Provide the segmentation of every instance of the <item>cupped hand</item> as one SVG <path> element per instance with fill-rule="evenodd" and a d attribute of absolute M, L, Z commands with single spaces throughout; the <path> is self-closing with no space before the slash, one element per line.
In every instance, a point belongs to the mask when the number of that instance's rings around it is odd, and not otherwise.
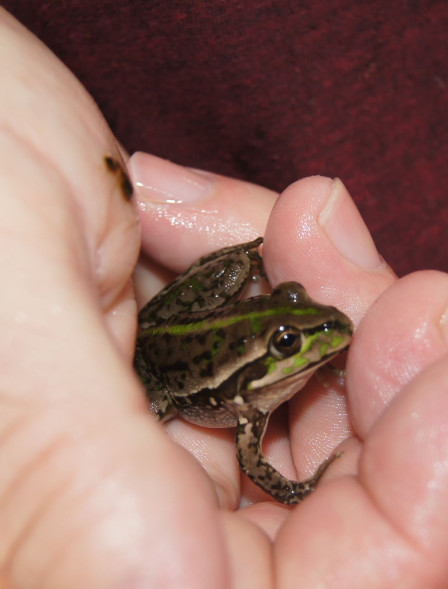
<path fill-rule="evenodd" d="M 121 161 L 114 139 L 90 98 L 58 60 L 1 10 L 1 162 L 0 228 L 2 273 L 0 363 L 0 585 L 7 587 L 186 587 L 397 587 L 442 587 L 446 577 L 444 557 L 447 540 L 446 509 L 448 448 L 445 424 L 447 278 L 439 272 L 418 273 L 398 281 L 377 254 L 370 237 L 342 183 L 316 177 L 296 183 L 277 199 L 273 192 L 238 181 L 180 167 L 140 153 L 131 158 L 130 169 L 137 188 L 138 207 L 128 200 L 120 172 L 106 168 L 105 155 Z M 278 411 L 266 440 L 266 452 L 272 462 L 290 476 L 306 477 L 339 444 L 344 453 L 311 497 L 293 509 L 279 506 L 239 477 L 231 431 L 198 429 L 176 418 L 164 428 L 149 418 L 143 393 L 131 369 L 137 310 L 130 280 L 140 243 L 137 209 L 140 219 L 144 252 L 149 256 L 137 271 L 138 297 L 142 303 L 162 285 L 170 272 L 178 272 L 205 252 L 265 234 L 264 258 L 271 283 L 298 279 L 317 300 L 338 306 L 359 324 L 348 358 L 345 396 L 329 374 L 326 386 L 315 380 L 290 403 L 289 424 L 284 410 Z M 252 504 L 237 510 L 241 497 Z"/>
<path fill-rule="evenodd" d="M 265 189 L 208 173 L 186 169 L 144 154 L 134 154 L 129 165 L 138 188 L 144 248 L 156 264 L 179 272 L 200 255 L 224 245 L 265 235 L 263 257 L 272 284 L 287 280 L 300 280 L 314 299 L 337 306 L 352 318 L 357 328 L 348 356 L 345 395 L 330 373 L 314 380 L 289 403 L 289 424 L 283 407 L 274 415 L 265 446 L 269 460 L 290 477 L 306 478 L 335 449 L 343 451 L 313 495 L 292 510 L 271 502 L 245 479 L 239 487 L 231 432 L 204 430 L 176 420 L 167 425 L 171 436 L 199 459 L 219 490 L 222 504 L 235 508 L 242 499 L 253 503 L 227 517 L 253 522 L 271 538 L 274 558 L 274 586 L 284 588 L 305 587 L 443 587 L 447 574 L 444 555 L 448 534 L 446 520 L 448 438 L 445 419 L 447 400 L 447 275 L 437 272 L 420 272 L 398 280 L 377 251 L 365 224 L 341 181 L 317 177 L 300 180 L 278 197 Z M 140 268 L 140 283 L 146 301 L 160 285 L 148 266 Z M 246 546 L 244 557 L 252 553 Z M 242 568 L 243 555 L 237 555 Z"/>
<path fill-rule="evenodd" d="M 1 123 L 0 262 L 2 279 L 0 317 L 0 587 L 14 588 L 191 587 L 211 586 L 216 576 L 223 587 L 227 581 L 224 535 L 212 486 L 194 459 L 176 446 L 148 416 L 146 401 L 131 367 L 135 341 L 136 307 L 131 278 L 140 247 L 139 219 L 135 199 L 130 200 L 124 176 L 114 163 L 124 166 L 114 138 L 89 95 L 53 55 L 0 8 L 0 119 Z M 201 530 L 199 542 L 191 542 L 190 521 Z M 173 487 L 170 483 L 182 471 L 188 471 Z M 204 560 L 204 545 L 210 549 L 210 557 Z"/>

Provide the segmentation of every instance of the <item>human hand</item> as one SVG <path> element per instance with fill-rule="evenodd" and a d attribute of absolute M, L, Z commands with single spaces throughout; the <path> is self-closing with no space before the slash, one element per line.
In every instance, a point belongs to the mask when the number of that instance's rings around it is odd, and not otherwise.
<path fill-rule="evenodd" d="M 262 533 L 249 524 L 228 521 L 226 514 L 220 512 L 214 487 L 194 458 L 174 444 L 148 415 L 148 405 L 132 369 L 136 324 L 136 306 L 130 278 L 141 246 L 137 208 L 128 199 L 121 174 L 106 167 L 104 156 L 121 159 L 115 140 L 90 97 L 55 57 L 0 8 L 0 72 L 1 164 L 0 223 L 2 286 L 0 301 L 0 587 L 17 588 L 196 587 L 229 586 L 233 557 L 226 555 L 226 539 L 253 539 L 254 554 L 269 555 L 269 543 Z M 270 569 L 266 559 L 256 570 L 262 574 Z"/>
<path fill-rule="evenodd" d="M 446 581 L 445 547 L 448 536 L 445 515 L 448 444 L 445 422 L 447 376 L 447 276 L 439 272 L 420 272 L 398 280 L 379 256 L 362 221 L 342 183 L 322 178 L 307 178 L 288 188 L 269 211 L 276 196 L 264 189 L 214 175 L 189 171 L 149 156 L 137 154 L 130 159 L 134 178 L 139 184 L 144 247 L 158 263 L 179 272 L 203 252 L 265 234 L 263 256 L 270 280 L 275 283 L 294 279 L 302 282 L 314 299 L 339 307 L 359 325 L 348 355 L 346 396 L 336 387 L 324 387 L 315 379 L 290 402 L 289 433 L 283 409 L 275 416 L 265 447 L 270 460 L 289 476 L 295 477 L 293 465 L 304 479 L 336 448 L 344 452 L 312 496 L 291 511 L 277 504 L 264 502 L 265 497 L 244 478 L 242 488 L 234 471 L 234 451 L 231 433 L 203 430 L 177 419 L 167 426 L 171 436 L 198 457 L 219 490 L 222 504 L 235 508 L 243 495 L 255 503 L 227 516 L 251 522 L 265 531 L 272 541 L 275 587 L 309 587 L 439 587 Z M 158 287 L 145 280 L 149 275 L 142 269 L 140 283 L 148 299 Z M 248 542 L 244 550 L 253 578 L 257 578 L 251 549 Z M 287 447 L 290 434 L 292 462 Z M 187 189 L 199 184 L 196 194 Z"/>
<path fill-rule="evenodd" d="M 291 435 L 294 464 L 304 476 L 352 430 L 361 437 L 342 446 L 345 453 L 312 496 L 293 510 L 267 501 L 238 476 L 231 432 L 204 430 L 174 419 L 166 429 L 201 460 L 204 470 L 148 417 L 142 392 L 131 370 L 136 317 L 129 276 L 138 252 L 139 236 L 135 211 L 124 198 L 116 177 L 105 170 L 103 157 L 107 152 L 119 158 L 113 138 L 91 101 L 63 67 L 8 17 L 0 11 L 2 75 L 2 183 L 1 206 L 2 271 L 0 369 L 0 461 L 1 583 L 8 587 L 265 587 L 312 586 L 395 586 L 400 581 L 433 587 L 443 576 L 445 481 L 443 427 L 443 363 L 429 364 L 446 353 L 445 343 L 435 326 L 446 307 L 444 274 L 417 275 L 399 283 L 381 262 L 372 270 L 360 269 L 340 256 L 312 219 L 328 180 L 308 180 L 292 187 L 278 200 L 267 226 L 264 255 L 271 280 L 299 279 L 315 298 L 337 305 L 357 320 L 385 289 L 364 319 L 350 352 L 347 381 L 353 428 L 348 421 L 344 396 L 330 388 L 323 390 L 316 384 L 291 404 Z M 161 265 L 178 272 L 201 253 L 263 233 L 275 195 L 265 189 L 203 173 L 213 184 L 197 204 L 185 203 L 186 186 L 180 193 L 185 202 L 177 205 L 149 205 L 143 191 L 139 195 L 144 247 L 160 265 L 151 272 L 139 271 L 141 290 L 153 290 L 162 281 Z M 287 435 L 281 416 L 271 429 L 284 437 L 267 441 L 271 461 L 289 470 Z M 150 165 L 152 180 L 158 174 L 177 184 L 180 171 L 155 158 Z M 401 513 L 383 504 L 404 490 L 397 507 L 406 507 L 404 528 L 391 517 Z M 220 507 L 237 507 L 241 493 L 257 502 L 234 513 Z M 343 191 L 336 219 L 347 218 L 347 197 Z M 348 226 L 362 230 L 359 218 L 351 219 Z M 384 477 L 372 476 L 379 461 Z M 408 439 L 413 423 L 419 436 Z M 371 565 L 380 561 L 372 581 Z M 134 175 L 139 159 L 132 160 Z"/>

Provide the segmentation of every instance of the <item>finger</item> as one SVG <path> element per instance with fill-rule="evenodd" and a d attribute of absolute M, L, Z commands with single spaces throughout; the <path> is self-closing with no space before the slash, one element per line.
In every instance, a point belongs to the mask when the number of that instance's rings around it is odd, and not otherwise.
<path fill-rule="evenodd" d="M 266 535 L 261 531 L 257 525 L 245 520 L 244 512 L 230 513 L 223 511 L 221 517 L 226 534 L 227 544 L 227 549 L 231 556 L 230 581 L 228 586 L 234 589 L 271 589 L 275 587 L 272 562 L 272 547 Z"/>
<path fill-rule="evenodd" d="M 280 578 L 278 586 L 295 588 L 295 580 L 300 573 L 304 586 L 332 585 L 349 589 L 360 587 L 442 587 L 447 580 L 446 551 L 448 544 L 446 505 L 448 498 L 448 448 L 446 430 L 448 364 L 446 354 L 425 369 L 407 386 L 378 421 L 366 440 L 360 467 L 359 481 L 351 477 L 343 478 L 328 485 L 308 500 L 307 509 L 297 509 L 281 532 L 275 549 Z M 307 542 L 301 542 L 306 535 Z"/>
<path fill-rule="evenodd" d="M 264 257 L 268 274 L 274 283 L 290 280 L 301 282 L 313 298 L 320 302 L 334 305 L 348 314 L 356 324 L 375 299 L 395 278 L 393 273 L 378 254 L 370 234 L 348 192 L 340 181 L 321 177 L 312 177 L 298 181 L 283 192 L 273 208 L 266 231 L 264 249 Z"/>
<path fill-rule="evenodd" d="M 448 449 L 445 423 L 448 374 L 447 362 L 448 346 L 446 334 L 447 275 L 437 272 L 419 272 L 400 280 L 387 289 L 367 313 L 354 340 L 349 362 L 348 385 L 355 427 L 364 444 L 359 466 L 359 483 L 353 478 L 340 478 L 310 499 L 305 510 L 298 510 L 285 528 L 278 547 L 286 587 L 293 586 L 291 579 L 301 570 L 305 585 L 316 585 L 323 574 L 346 587 L 369 586 L 371 568 L 377 569 L 374 586 L 442 586 L 446 578 L 447 521 L 444 516 L 447 499 Z M 294 543 L 311 525 L 314 530 L 303 553 L 285 556 L 283 550 Z M 350 557 L 351 567 L 340 565 Z M 313 567 L 317 559 L 321 565 Z"/>
<path fill-rule="evenodd" d="M 353 341 L 349 356 L 347 381 L 349 392 L 350 404 L 357 435 L 364 437 L 381 414 L 403 387 L 411 381 L 426 367 L 448 351 L 448 334 L 446 318 L 447 309 L 448 275 L 438 272 L 427 271 L 412 274 L 397 281 L 384 293 L 368 311 Z"/>
<path fill-rule="evenodd" d="M 74 263 L 89 281 L 92 293 L 99 302 L 111 334 L 122 351 L 128 350 L 133 334 L 131 316 L 136 315 L 128 280 L 139 250 L 138 220 L 135 209 L 120 183 L 120 172 L 112 172 L 105 164 L 104 156 L 109 155 L 120 161 L 114 140 L 95 104 L 77 81 L 43 45 L 1 9 L 2 37 L 0 103 L 0 121 L 3 131 L 1 149 L 3 178 L 9 183 L 4 186 L 1 202 L 2 210 L 1 222 L 5 239 L 15 237 L 17 249 L 29 247 L 30 235 L 45 235 L 39 255 L 42 264 L 65 263 L 66 272 L 58 281 L 71 280 L 73 291 L 79 291 L 77 276 L 67 276 Z M 10 283 L 10 290 L 17 293 L 30 293 L 30 301 L 39 299 L 39 290 L 57 283 L 58 275 L 44 276 L 40 264 L 38 269 L 40 280 L 34 275 L 36 270 L 32 256 L 23 256 L 22 276 L 28 276 L 30 286 Z M 52 247 L 52 242 L 66 237 L 70 240 L 65 249 Z M 12 269 L 18 262 L 12 255 L 5 260 Z M 17 302 L 27 316 L 33 317 L 23 306 L 22 296 Z M 80 225 L 84 232 L 82 236 L 75 232 Z M 11 251 L 8 245 L 3 252 Z M 10 227 L 16 228 L 11 235 Z"/>
<path fill-rule="evenodd" d="M 82 88 L 49 51 L 2 10 L 1 17 L 3 51 L 0 56 L 4 81 L 0 90 L 1 117 L 5 128 L 0 144 L 3 188 L 0 200 L 1 213 L 2 273 L 7 287 L 2 293 L 3 334 L 12 333 L 4 352 L 8 358 L 17 359 L 3 363 L 4 390 L 20 388 L 16 375 L 18 357 L 22 372 L 34 371 L 36 378 L 59 377 L 58 390 L 71 394 L 72 373 L 82 359 L 92 365 L 96 361 L 92 350 L 106 350 L 106 365 L 111 364 L 111 346 L 123 350 L 120 336 L 127 336 L 127 350 L 134 330 L 130 310 L 126 322 L 116 318 L 126 305 L 134 309 L 129 284 L 130 273 L 138 253 L 137 217 L 133 204 L 125 197 L 115 175 L 105 166 L 104 153 L 114 151 L 114 142 L 94 104 Z M 89 327 L 96 327 L 89 347 L 73 351 L 75 357 L 65 353 L 60 337 L 84 339 Z M 44 339 L 53 348 L 45 349 L 40 342 Z M 25 79 L 29 82 L 25 91 L 19 82 Z M 24 382 L 21 394 L 31 394 Z M 28 109 L 30 93 L 33 97 L 33 109 Z M 54 372 L 54 365 L 60 366 L 61 370 Z M 104 316 L 109 333 L 104 330 Z"/>
<path fill-rule="evenodd" d="M 176 271 L 182 270 L 206 252 L 210 252 L 231 244 L 244 242 L 263 234 L 276 194 L 264 188 L 237 180 L 202 171 L 192 170 L 147 154 L 137 153 L 131 157 L 129 164 L 130 173 L 136 186 L 142 225 L 142 242 L 144 251 L 159 263 Z"/>
<path fill-rule="evenodd" d="M 0 204 L 2 290 L 0 296 L 0 409 L 0 519 L 3 525 L 0 543 L 0 585 L 19 587 L 107 587 L 119 585 L 209 587 L 217 580 L 218 587 L 226 587 L 225 561 L 222 536 L 216 518 L 216 496 L 197 463 L 175 446 L 147 416 L 143 397 L 129 365 L 133 349 L 135 310 L 117 322 L 113 318 L 131 298 L 129 281 L 139 242 L 135 210 L 129 201 L 121 170 L 104 164 L 105 151 L 119 160 L 113 138 L 89 97 L 64 67 L 37 41 L 0 8 L 1 69 L 5 82 L 0 88 L 1 115 L 5 133 L 0 137 L 2 189 Z M 192 523 L 201 528 L 201 538 L 193 545 L 189 533 Z M 203 557 L 202 541 L 210 551 L 206 562 Z M 6 92 L 16 93 L 13 102 Z"/>

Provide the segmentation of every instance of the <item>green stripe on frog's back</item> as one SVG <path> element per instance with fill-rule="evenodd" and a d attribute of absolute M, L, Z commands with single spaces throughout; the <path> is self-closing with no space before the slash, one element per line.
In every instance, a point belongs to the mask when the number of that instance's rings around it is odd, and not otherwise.
<path fill-rule="evenodd" d="M 201 313 L 197 321 L 179 322 L 146 329 L 139 338 L 152 373 L 179 397 L 186 397 L 203 389 L 214 390 L 228 382 L 241 371 L 252 375 L 247 378 L 258 380 L 269 370 L 273 370 L 281 364 L 278 360 L 270 361 L 270 339 L 281 325 L 293 325 L 302 331 L 302 325 L 308 324 L 311 330 L 320 325 L 327 317 L 314 307 L 297 308 L 285 307 L 274 307 L 245 313 L 234 313 L 214 312 L 207 316 Z M 282 377 L 286 377 L 286 372 L 306 370 L 309 364 L 322 357 L 319 351 L 315 349 L 312 360 L 304 356 L 317 340 L 317 335 L 323 329 L 318 329 L 316 334 L 311 333 L 303 337 L 303 361 L 299 355 L 288 366 Z M 326 335 L 322 342 L 329 348 L 333 330 L 324 330 Z"/>
<path fill-rule="evenodd" d="M 272 308 L 261 311 L 253 311 L 248 313 L 227 315 L 223 317 L 211 315 L 203 319 L 199 319 L 195 321 L 191 321 L 191 315 L 188 319 L 188 323 L 177 323 L 151 327 L 142 330 L 140 336 L 153 336 L 160 335 L 164 333 L 174 336 L 184 336 L 190 333 L 199 332 L 205 330 L 213 330 L 224 329 L 243 321 L 249 321 L 252 333 L 256 335 L 262 327 L 263 319 L 268 318 L 273 318 L 281 316 L 303 316 L 308 315 L 315 316 L 320 314 L 320 310 L 314 307 L 304 308 L 279 307 L 277 308 Z M 219 311 L 215 314 L 220 315 Z"/>

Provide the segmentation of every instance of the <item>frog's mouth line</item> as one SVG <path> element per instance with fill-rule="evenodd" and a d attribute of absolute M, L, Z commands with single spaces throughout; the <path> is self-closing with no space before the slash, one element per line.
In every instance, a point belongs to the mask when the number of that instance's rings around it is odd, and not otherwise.
<path fill-rule="evenodd" d="M 249 391 L 255 391 L 264 387 L 273 387 L 277 384 L 279 388 L 286 385 L 290 382 L 295 383 L 302 383 L 302 387 L 308 379 L 321 367 L 325 365 L 334 358 L 346 350 L 349 344 L 342 348 L 328 355 L 323 359 L 311 362 L 302 370 L 286 374 L 282 377 L 279 372 L 275 370 L 265 375 L 259 379 L 251 381 L 248 387 Z"/>
<path fill-rule="evenodd" d="M 267 412 L 271 412 L 283 403 L 289 400 L 301 390 L 307 383 L 313 374 L 317 372 L 320 366 L 321 367 L 344 350 L 339 350 L 326 357 L 324 361 L 317 361 L 309 365 L 304 371 L 288 375 L 281 379 L 273 377 L 272 381 L 268 381 L 266 377 L 251 382 L 246 392 L 255 400 L 258 409 Z"/>

